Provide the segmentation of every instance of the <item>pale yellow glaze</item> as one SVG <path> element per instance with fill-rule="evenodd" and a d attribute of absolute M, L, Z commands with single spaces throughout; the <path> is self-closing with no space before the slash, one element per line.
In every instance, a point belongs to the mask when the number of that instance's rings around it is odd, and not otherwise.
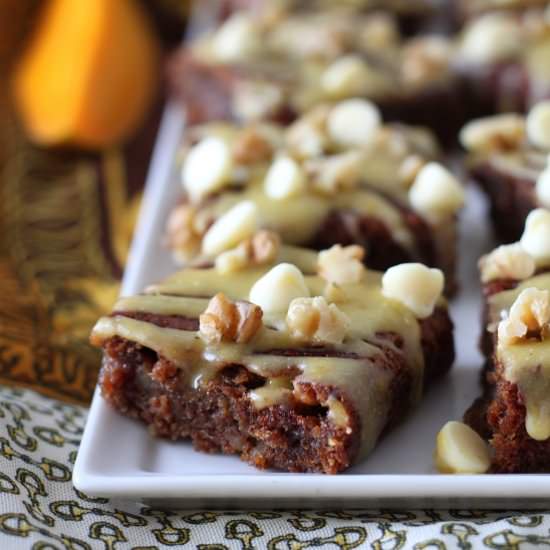
<path fill-rule="evenodd" d="M 421 396 L 424 366 L 419 323 L 408 309 L 397 302 L 384 297 L 380 288 L 381 274 L 366 271 L 360 283 L 343 285 L 346 297 L 338 306 L 351 320 L 351 328 L 344 342 L 333 348 L 348 357 L 289 357 L 277 354 L 277 350 L 295 349 L 304 346 L 292 338 L 286 327 L 285 313 L 264 315 L 264 325 L 248 344 L 227 343 L 211 344 L 202 339 L 199 332 L 162 328 L 151 323 L 118 315 L 100 318 L 92 333 L 92 343 L 99 345 L 116 335 L 153 350 L 187 372 L 189 385 L 199 387 L 217 374 L 219 369 L 231 362 L 242 364 L 249 370 L 267 379 L 266 386 L 251 391 L 250 398 L 259 408 L 284 402 L 303 384 L 318 384 L 334 388 L 335 393 L 322 403 L 328 410 L 327 418 L 338 427 L 348 426 L 349 419 L 337 396 L 345 396 L 359 413 L 362 435 L 362 453 L 371 449 L 385 424 L 389 405 L 389 386 L 393 376 L 390 369 L 384 366 L 381 345 L 392 347 L 388 340 L 382 340 L 381 333 L 393 333 L 401 336 L 404 343 L 404 352 L 413 382 L 409 405 L 416 403 Z M 164 315 L 179 315 L 196 319 L 206 307 L 210 297 L 221 291 L 231 299 L 247 299 L 252 284 L 273 266 L 264 266 L 221 276 L 213 269 L 187 269 L 175 274 L 162 283 L 149 288 L 147 294 L 120 299 L 113 309 L 117 312 L 130 311 Z M 281 252 L 281 260 L 293 259 L 306 273 L 305 280 L 312 296 L 322 294 L 326 282 L 318 276 L 310 274 L 315 264 L 316 253 L 285 246 Z"/>
<path fill-rule="evenodd" d="M 526 430 L 533 439 L 540 440 L 547 440 L 550 436 L 550 343 L 548 339 L 541 341 L 533 339 L 528 339 L 512 344 L 499 342 L 497 348 L 497 355 L 504 368 L 504 378 L 510 382 L 518 385 L 526 407 Z M 515 289 L 501 292 L 489 297 L 489 314 L 490 328 L 494 330 L 500 320 L 506 317 L 509 310 L 516 299 L 524 289 L 533 287 L 542 290 L 550 290 L 550 274 L 546 273 L 535 276 L 524 281 Z"/>

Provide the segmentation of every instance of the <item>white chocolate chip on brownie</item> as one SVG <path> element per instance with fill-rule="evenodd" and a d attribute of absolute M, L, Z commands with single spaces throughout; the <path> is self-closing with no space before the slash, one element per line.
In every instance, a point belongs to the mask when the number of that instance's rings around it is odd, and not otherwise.
<path fill-rule="evenodd" d="M 376 136 L 376 132 L 381 124 L 381 116 L 377 107 L 369 101 L 362 99 L 351 99 L 341 102 L 333 107 L 328 116 L 327 125 L 329 135 L 336 144 L 343 147 L 365 146 L 371 143 Z"/>
<path fill-rule="evenodd" d="M 479 262 L 479 266 L 481 273 L 481 279 L 483 283 L 487 283 L 493 280 L 502 279 L 509 279 L 522 280 L 532 276 L 535 272 L 536 266 L 534 259 L 524 250 L 520 243 L 516 243 L 508 245 L 501 245 L 489 254 L 482 257 Z"/>
<path fill-rule="evenodd" d="M 234 62 L 247 60 L 254 56 L 261 47 L 261 41 L 259 36 L 257 27 L 252 18 L 241 12 L 233 15 L 224 22 L 214 36 L 212 45 L 214 54 L 217 59 L 223 62 Z"/>
<path fill-rule="evenodd" d="M 422 319 L 429 317 L 433 312 L 436 304 L 442 294 L 444 286 L 444 275 L 439 269 L 429 268 L 419 263 L 406 263 L 391 267 L 385 272 L 382 278 L 382 291 L 385 296 L 401 303 L 413 312 L 417 318 Z"/>
<path fill-rule="evenodd" d="M 465 29 L 458 52 L 459 57 L 475 64 L 482 64 L 510 59 L 520 52 L 522 48 L 522 35 L 520 26 L 514 16 L 503 13 L 489 13 L 479 17 Z"/>
<path fill-rule="evenodd" d="M 547 166 L 540 174 L 537 180 L 536 185 L 536 196 L 539 203 L 542 207 L 550 208 L 550 165 Z"/>
<path fill-rule="evenodd" d="M 430 219 L 436 221 L 453 216 L 464 204 L 464 198 L 465 196 L 463 187 L 454 175 L 439 163 L 431 162 L 421 168 L 412 186 L 409 191 L 409 198 L 413 209 Z"/>
<path fill-rule="evenodd" d="M 309 297 L 310 293 L 302 273 L 294 264 L 284 263 L 275 266 L 255 283 L 250 291 L 249 297 L 250 301 L 260 306 L 264 312 L 277 312 L 286 311 L 294 298 Z"/>
<path fill-rule="evenodd" d="M 202 249 L 203 253 L 207 255 L 216 255 L 235 246 L 253 234 L 256 230 L 258 226 L 258 215 L 256 205 L 250 201 L 242 201 L 229 210 L 214 223 L 208 230 L 203 238 Z"/>
<path fill-rule="evenodd" d="M 550 99 L 536 104 L 530 111 L 527 117 L 526 128 L 527 126 L 527 135 L 530 142 L 537 147 L 547 150 L 550 150 Z"/>
<path fill-rule="evenodd" d="M 193 202 L 198 202 L 206 195 L 219 189 L 228 183 L 232 168 L 232 153 L 225 141 L 216 137 L 207 137 L 191 148 L 186 157 L 182 169 L 182 184 Z"/>
<path fill-rule="evenodd" d="M 304 191 L 306 182 L 306 178 L 303 170 L 299 163 L 289 156 L 283 155 L 275 159 L 271 165 L 265 177 L 264 184 L 265 193 L 271 198 L 277 200 L 283 200 L 297 195 Z"/>
<path fill-rule="evenodd" d="M 348 96 L 363 95 L 369 88 L 370 83 L 378 77 L 364 60 L 359 55 L 347 55 L 337 59 L 325 70 L 321 77 L 321 86 L 324 92 L 331 98 L 342 98 Z"/>
<path fill-rule="evenodd" d="M 526 220 L 524 232 L 520 241 L 522 246 L 534 259 L 538 266 L 545 266 L 550 264 L 550 210 L 539 208 L 530 212 Z"/>
<path fill-rule="evenodd" d="M 488 444 L 474 430 L 462 422 L 450 421 L 439 432 L 436 440 L 435 461 L 438 471 L 442 473 L 459 474 L 481 474 L 489 471 L 491 460 Z"/>

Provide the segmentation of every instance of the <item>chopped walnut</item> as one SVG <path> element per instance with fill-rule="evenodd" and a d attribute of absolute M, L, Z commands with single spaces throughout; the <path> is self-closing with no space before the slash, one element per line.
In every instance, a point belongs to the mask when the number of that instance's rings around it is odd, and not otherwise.
<path fill-rule="evenodd" d="M 281 240 L 278 234 L 272 231 L 266 230 L 260 230 L 237 246 L 237 247 L 222 253 L 216 258 L 215 263 L 216 269 L 222 273 L 228 273 L 238 271 L 249 266 L 266 264 L 274 261 L 278 254 L 281 244 Z"/>
<path fill-rule="evenodd" d="M 442 37 L 433 37 L 427 37 L 419 38 L 410 42 L 408 46 L 404 48 L 402 64 L 402 74 L 405 81 L 412 84 L 419 84 L 438 77 L 447 70 L 451 51 L 450 43 Z"/>
<path fill-rule="evenodd" d="M 334 283 L 338 285 L 349 283 L 356 283 L 360 281 L 363 275 L 365 269 L 362 262 L 365 255 L 365 251 L 363 247 L 356 245 L 352 245 L 344 247 L 338 244 L 327 250 L 321 251 L 318 256 L 317 270 L 320 276 L 330 283 Z"/>
<path fill-rule="evenodd" d="M 289 149 L 297 158 L 308 158 L 320 156 L 323 154 L 328 144 L 328 137 L 326 129 L 326 123 L 330 108 L 324 104 L 313 109 L 293 123 L 288 129 L 286 135 L 286 142 Z"/>
<path fill-rule="evenodd" d="M 364 155 L 359 151 L 349 151 L 336 155 L 307 160 L 304 166 L 313 188 L 320 192 L 332 195 L 343 189 L 351 189 L 355 187 L 360 183 L 362 172 L 362 168 L 364 161 Z"/>
<path fill-rule="evenodd" d="M 464 148 L 473 152 L 486 152 L 494 150 L 510 150 L 515 148 L 525 139 L 526 133 L 526 127 L 525 118 L 519 114 L 508 113 L 474 120 L 466 124 L 462 129 L 459 136 L 460 141 Z"/>
<path fill-rule="evenodd" d="M 347 315 L 334 304 L 329 305 L 324 297 L 319 296 L 312 298 L 298 298 L 293 300 L 289 307 L 286 320 L 287 325 L 294 338 L 311 342 L 333 344 L 341 344 L 347 335 L 351 322 Z"/>
<path fill-rule="evenodd" d="M 273 153 L 273 148 L 271 143 L 268 138 L 264 135 L 255 127 L 248 127 L 239 133 L 233 145 L 232 153 L 235 163 L 247 165 L 269 160 Z"/>
<path fill-rule="evenodd" d="M 257 305 L 244 301 L 230 301 L 223 293 L 219 293 L 210 300 L 205 312 L 200 315 L 200 333 L 207 342 L 218 343 L 224 341 L 240 343 L 246 343 L 250 341 L 262 326 L 262 309 Z"/>
<path fill-rule="evenodd" d="M 515 343 L 523 339 L 534 337 L 540 339 L 547 337 L 550 332 L 550 292 L 547 290 L 541 290 L 531 287 L 522 291 L 516 299 L 510 310 L 508 317 L 499 323 L 498 330 L 499 344 L 508 345 Z"/>
<path fill-rule="evenodd" d="M 536 265 L 534 260 L 523 248 L 520 243 L 516 243 L 509 245 L 502 245 L 489 254 L 482 257 L 479 262 L 479 266 L 481 273 L 481 279 L 483 283 L 498 279 L 510 279 L 523 280 L 533 275 L 536 269 Z"/>
<path fill-rule="evenodd" d="M 196 227 L 196 222 L 197 212 L 196 208 L 188 204 L 179 204 L 171 213 L 168 219 L 166 227 L 166 243 L 173 252 L 177 260 L 183 261 L 187 261 L 193 257 L 198 251 L 200 246 L 201 234 Z"/>
<path fill-rule="evenodd" d="M 270 119 L 281 109 L 284 103 L 284 93 L 280 86 L 264 81 L 242 81 L 236 85 L 233 96 L 233 110 L 236 114 L 237 118 L 244 121 L 253 121 Z"/>

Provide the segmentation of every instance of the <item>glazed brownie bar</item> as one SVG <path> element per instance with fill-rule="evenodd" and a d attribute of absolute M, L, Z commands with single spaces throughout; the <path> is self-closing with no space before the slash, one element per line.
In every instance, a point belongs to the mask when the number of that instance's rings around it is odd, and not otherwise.
<path fill-rule="evenodd" d="M 289 121 L 321 102 L 336 101 L 351 97 L 364 97 L 378 103 L 386 119 L 427 126 L 433 129 L 445 143 L 453 142 L 458 129 L 465 119 L 458 81 L 450 67 L 452 42 L 441 36 L 425 36 L 408 39 L 402 38 L 392 17 L 386 14 L 365 15 L 351 10 L 334 9 L 304 14 L 283 14 L 273 18 L 257 16 L 242 12 L 234 14 L 218 28 L 195 42 L 183 47 L 171 60 L 168 72 L 174 95 L 181 101 L 192 124 L 216 119 Z"/>
<path fill-rule="evenodd" d="M 548 60 L 550 56 L 550 16 L 540 9 L 519 14 L 500 12 L 491 12 L 474 19 L 468 23 L 458 38 L 453 63 L 453 70 L 462 78 L 462 94 L 468 118 L 483 116 L 501 112 L 525 112 L 537 102 L 550 97 L 550 81 L 548 69 Z"/>
<path fill-rule="evenodd" d="M 196 450 L 236 454 L 254 466 L 297 472 L 339 473 L 365 457 L 374 447 L 380 436 L 409 412 L 419 401 L 426 383 L 452 366 L 454 353 L 452 327 L 442 295 L 443 273 L 419 264 L 402 264 L 383 274 L 365 270 L 360 260 L 361 247 L 335 247 L 321 253 L 287 247 L 271 250 L 275 254 L 221 271 L 216 267 L 183 270 L 141 295 L 119 299 L 111 315 L 98 320 L 91 337 L 92 343 L 103 348 L 104 356 L 99 383 L 103 397 L 121 413 L 142 420 L 156 436 L 172 439 L 191 439 Z"/>
<path fill-rule="evenodd" d="M 484 324 L 485 330 L 482 340 L 482 349 L 487 359 L 484 371 L 484 394 L 465 415 L 465 420 L 481 435 L 488 440 L 493 450 L 492 471 L 505 473 L 518 472 L 550 472 L 550 272 L 550 211 L 538 208 L 529 215 L 525 231 L 520 242 L 500 247 L 480 261 L 485 300 Z"/>
<path fill-rule="evenodd" d="M 550 151 L 550 102 L 541 102 L 534 107 L 527 116 L 512 114 L 500 115 L 471 122 L 461 132 L 461 141 L 469 154 L 467 162 L 472 179 L 480 185 L 490 199 L 491 215 L 498 238 L 504 242 L 512 242 L 520 238 L 526 218 L 530 211 L 539 206 L 550 206 L 550 173 L 547 168 L 548 158 Z"/>
<path fill-rule="evenodd" d="M 182 182 L 186 196 L 167 222 L 167 241 L 179 263 L 199 262 L 236 247 L 259 227 L 277 232 L 284 243 L 321 250 L 335 244 L 359 244 L 366 248 L 365 262 L 370 268 L 383 270 L 398 263 L 416 261 L 442 269 L 446 275 L 448 291 L 454 288 L 456 217 L 464 199 L 462 186 L 442 165 L 433 161 L 438 155 L 438 148 L 431 134 L 424 130 L 396 124 L 383 125 L 377 108 L 365 100 L 347 100 L 334 105 L 320 105 L 288 127 L 256 123 L 243 126 L 225 123 L 215 123 L 190 130 L 182 156 Z"/>

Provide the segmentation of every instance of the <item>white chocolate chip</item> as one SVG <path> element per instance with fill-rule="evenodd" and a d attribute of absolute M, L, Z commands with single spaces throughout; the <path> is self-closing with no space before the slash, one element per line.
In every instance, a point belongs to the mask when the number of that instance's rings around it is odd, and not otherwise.
<path fill-rule="evenodd" d="M 248 266 L 250 262 L 246 247 L 242 246 L 236 246 L 238 247 L 223 252 L 216 257 L 215 262 L 215 269 L 221 274 L 226 274 L 236 272 L 241 270 Z"/>
<path fill-rule="evenodd" d="M 534 259 L 538 267 L 550 264 L 550 210 L 539 208 L 530 212 L 526 220 L 525 229 L 520 241 L 522 246 Z"/>
<path fill-rule="evenodd" d="M 286 323 L 293 337 L 299 340 L 318 343 L 341 344 L 346 336 L 351 324 L 350 318 L 334 304 L 329 305 L 324 297 L 318 296 L 311 298 L 296 298 L 290 303 L 286 319 Z"/>
<path fill-rule="evenodd" d="M 422 319 L 429 317 L 433 312 L 436 304 L 441 296 L 444 285 L 444 275 L 439 269 L 429 268 L 419 263 L 406 263 L 389 268 L 382 277 L 382 291 L 385 296 L 401 303 L 413 312 L 417 318 Z"/>
<path fill-rule="evenodd" d="M 372 103 L 366 100 L 360 99 L 350 99 L 339 103 L 333 107 L 328 116 L 327 124 L 329 136 L 338 146 L 347 147 L 364 146 L 369 144 L 376 137 L 376 132 L 381 124 L 381 116 L 377 107 Z"/>
<path fill-rule="evenodd" d="M 481 272 L 481 280 L 484 283 L 499 279 L 509 279 L 522 280 L 530 277 L 535 273 L 536 267 L 535 261 L 523 248 L 520 243 L 515 243 L 508 245 L 501 245 L 489 254 L 481 258 L 479 264 Z"/>
<path fill-rule="evenodd" d="M 446 423 L 437 435 L 435 457 L 436 467 L 441 473 L 464 474 L 480 474 L 485 473 L 490 469 L 491 459 L 488 445 L 474 430 L 462 422 L 451 421 Z"/>
<path fill-rule="evenodd" d="M 365 94 L 369 86 L 369 81 L 374 78 L 373 71 L 361 57 L 356 55 L 348 55 L 339 58 L 330 65 L 324 72 L 321 77 L 321 87 L 328 96 L 334 98 L 339 98 Z"/>
<path fill-rule="evenodd" d="M 321 105 L 314 108 L 303 116 L 290 125 L 286 133 L 286 142 L 289 149 L 299 158 L 311 158 L 321 156 L 324 152 L 328 142 L 328 138 L 325 127 L 329 109 L 326 105 Z"/>
<path fill-rule="evenodd" d="M 538 178 L 536 184 L 536 196 L 539 203 L 542 207 L 550 208 L 550 166 L 547 166 L 541 173 Z"/>
<path fill-rule="evenodd" d="M 494 116 L 477 119 L 470 122 L 465 125 L 460 132 L 459 137 L 460 142 L 464 148 L 470 151 L 478 151 L 483 152 L 500 149 L 513 148 L 523 140 L 525 136 L 526 130 L 525 118 L 520 115 L 512 113 L 507 113 Z"/>
<path fill-rule="evenodd" d="M 334 195 L 344 189 L 351 189 L 358 186 L 361 180 L 366 158 L 362 151 L 354 150 L 350 150 L 339 154 L 331 155 L 325 157 L 315 158 L 307 160 L 304 166 L 312 187 L 321 193 L 325 194 Z"/>
<path fill-rule="evenodd" d="M 357 245 L 343 247 L 338 244 L 327 250 L 319 252 L 317 269 L 320 276 L 330 283 L 334 283 L 338 285 L 359 282 L 363 276 L 365 268 L 362 262 L 365 252 L 363 248 Z"/>
<path fill-rule="evenodd" d="M 294 298 L 309 297 L 310 293 L 302 273 L 294 264 L 283 263 L 274 267 L 256 282 L 251 289 L 249 296 L 250 301 L 260 306 L 264 312 L 279 312 L 286 311 Z"/>
<path fill-rule="evenodd" d="M 431 162 L 422 167 L 409 191 L 409 199 L 413 209 L 431 220 L 436 221 L 453 216 L 464 204 L 464 199 L 465 195 L 463 187 L 454 175 L 441 165 L 435 162 Z"/>
<path fill-rule="evenodd" d="M 222 62 L 234 62 L 247 60 L 254 56 L 261 47 L 261 42 L 256 25 L 252 19 L 244 13 L 235 13 L 223 23 L 214 36 L 212 47 L 215 57 Z"/>
<path fill-rule="evenodd" d="M 502 13 L 489 13 L 478 18 L 466 28 L 459 49 L 459 56 L 466 61 L 477 64 L 494 62 L 512 58 L 522 50 L 522 35 L 520 26 L 513 16 Z"/>
<path fill-rule="evenodd" d="M 182 170 L 182 181 L 185 189 L 193 202 L 197 202 L 206 195 L 223 187 L 229 180 L 232 168 L 232 155 L 230 149 L 223 139 L 215 137 L 207 137 L 202 140 L 189 151 L 184 162 Z"/>
<path fill-rule="evenodd" d="M 244 201 L 237 204 L 218 219 L 208 230 L 203 238 L 202 249 L 203 253 L 207 255 L 216 255 L 235 246 L 253 234 L 256 230 L 258 226 L 258 215 L 256 205 L 250 201 Z"/>
<path fill-rule="evenodd" d="M 532 108 L 528 114 L 526 123 L 527 131 L 527 137 L 532 144 L 542 149 L 550 150 L 550 100 L 539 103 Z"/>
<path fill-rule="evenodd" d="M 517 341 L 527 337 L 528 333 L 537 333 L 543 337 L 548 335 L 550 319 L 550 292 L 547 290 L 542 290 L 532 287 L 523 290 L 516 299 L 509 311 L 508 317 L 500 322 L 498 326 L 498 338 L 499 346 L 505 346 L 516 343 Z"/>
<path fill-rule="evenodd" d="M 279 157 L 274 160 L 267 173 L 264 182 L 264 188 L 266 195 L 273 199 L 278 200 L 286 199 L 300 194 L 305 189 L 306 180 L 304 172 L 301 167 L 292 157 L 284 155 Z"/>
<path fill-rule="evenodd" d="M 237 119 L 244 121 L 248 121 L 265 120 L 277 113 L 284 103 L 284 95 L 281 87 L 269 82 L 257 81 L 247 81 L 238 82 L 232 95 L 232 107 Z"/>

